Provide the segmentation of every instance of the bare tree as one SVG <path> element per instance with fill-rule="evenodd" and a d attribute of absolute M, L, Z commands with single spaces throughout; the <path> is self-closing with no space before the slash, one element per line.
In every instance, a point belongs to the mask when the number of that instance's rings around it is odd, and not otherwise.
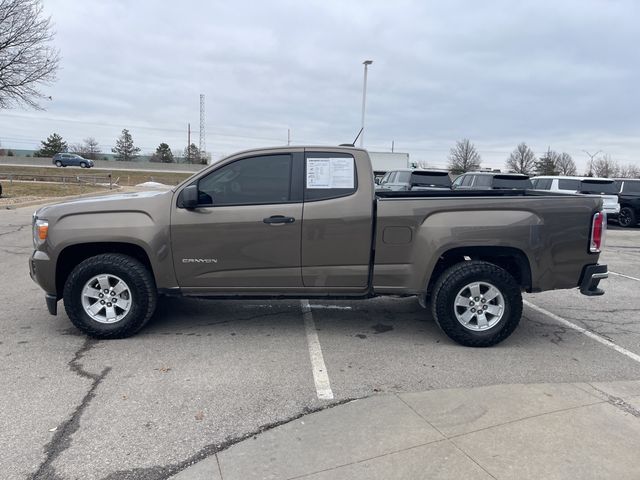
<path fill-rule="evenodd" d="M 639 178 L 640 176 L 640 167 L 637 166 L 632 164 L 628 164 L 620 167 L 619 176 L 623 178 Z"/>
<path fill-rule="evenodd" d="M 466 138 L 457 142 L 455 147 L 451 148 L 449 156 L 449 170 L 455 174 L 459 174 L 479 169 L 480 168 L 481 158 L 473 144 Z"/>
<path fill-rule="evenodd" d="M 46 97 L 40 90 L 40 86 L 52 83 L 55 79 L 59 63 L 59 51 L 51 45 L 55 35 L 50 17 L 44 16 L 41 0 L 0 0 L 0 110 L 23 104 L 38 109 L 42 109 L 38 102 Z"/>
<path fill-rule="evenodd" d="M 617 177 L 620 172 L 620 168 L 617 162 L 612 159 L 610 155 L 605 154 L 598 158 L 594 163 L 593 168 L 595 176 L 599 177 L 610 178 Z"/>
<path fill-rule="evenodd" d="M 73 144 L 69 146 L 69 151 L 84 156 L 82 157 L 90 159 L 94 160 L 97 159 L 99 153 L 101 153 L 101 149 L 99 147 L 98 141 L 92 137 L 88 137 L 83 140 L 83 143 L 79 144 Z"/>
<path fill-rule="evenodd" d="M 529 175 L 534 171 L 536 159 L 534 152 L 527 146 L 525 142 L 521 142 L 510 155 L 506 162 L 506 167 L 513 172 Z"/>
<path fill-rule="evenodd" d="M 568 153 L 564 152 L 558 156 L 556 160 L 556 164 L 557 170 L 560 175 L 568 176 L 577 175 L 577 168 L 575 162 L 572 158 Z"/>

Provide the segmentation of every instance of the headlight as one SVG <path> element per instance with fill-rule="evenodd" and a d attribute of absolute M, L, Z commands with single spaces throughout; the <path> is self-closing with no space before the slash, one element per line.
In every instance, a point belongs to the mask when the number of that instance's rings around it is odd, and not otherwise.
<path fill-rule="evenodd" d="M 34 249 L 41 245 L 46 241 L 48 234 L 48 221 L 35 217 L 33 224 L 33 239 Z"/>

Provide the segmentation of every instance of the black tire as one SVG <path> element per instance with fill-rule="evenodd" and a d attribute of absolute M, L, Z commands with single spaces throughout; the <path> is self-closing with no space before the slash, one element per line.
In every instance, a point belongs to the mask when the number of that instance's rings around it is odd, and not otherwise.
<path fill-rule="evenodd" d="M 56 167 L 62 167 L 63 165 L 61 161 L 59 160 L 55 162 Z"/>
<path fill-rule="evenodd" d="M 87 168 L 87 164 L 85 162 L 81 162 L 80 165 L 81 168 Z"/>
<path fill-rule="evenodd" d="M 620 211 L 618 218 L 618 222 L 621 227 L 627 228 L 636 226 L 638 220 L 635 212 L 632 208 L 628 207 L 623 207 Z"/>
<path fill-rule="evenodd" d="M 432 314 L 438 325 L 449 338 L 462 345 L 472 347 L 489 347 L 499 343 L 511 335 L 519 323 L 522 313 L 522 299 L 520 287 L 515 280 L 506 270 L 491 263 L 482 261 L 467 261 L 457 264 L 444 271 L 435 283 L 432 292 Z M 465 286 L 475 282 L 486 282 L 498 289 L 504 301 L 503 313 L 496 324 L 486 330 L 478 331 L 466 327 L 456 318 L 456 309 L 465 307 L 455 307 L 455 301 L 458 294 Z"/>
<path fill-rule="evenodd" d="M 151 273 L 143 264 L 134 258 L 123 254 L 102 254 L 86 259 L 75 267 L 65 282 L 64 291 L 64 303 L 67 314 L 74 325 L 89 336 L 102 339 L 123 338 L 133 335 L 137 332 L 146 324 L 153 314 L 156 306 L 157 292 L 154 279 Z M 127 285 L 131 293 L 131 305 L 130 309 L 123 318 L 113 323 L 101 323 L 89 317 L 82 304 L 82 291 L 87 282 L 94 277 L 103 274 L 114 275 L 122 279 Z"/>

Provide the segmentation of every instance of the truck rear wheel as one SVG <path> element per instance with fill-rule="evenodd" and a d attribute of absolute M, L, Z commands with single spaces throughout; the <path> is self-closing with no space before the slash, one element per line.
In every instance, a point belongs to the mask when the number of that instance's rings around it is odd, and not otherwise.
<path fill-rule="evenodd" d="M 486 347 L 494 345 L 507 338 L 516 329 L 522 314 L 522 298 L 520 288 L 516 281 L 506 270 L 491 263 L 482 261 L 466 261 L 455 265 L 444 271 L 435 283 L 432 294 L 432 311 L 434 319 L 447 336 L 461 345 L 473 347 Z"/>
<path fill-rule="evenodd" d="M 123 338 L 133 335 L 145 325 L 155 310 L 157 293 L 153 277 L 147 268 L 135 258 L 120 254 L 102 254 L 86 259 L 75 267 L 65 282 L 64 291 L 64 305 L 69 318 L 76 327 L 88 335 L 97 338 Z"/>

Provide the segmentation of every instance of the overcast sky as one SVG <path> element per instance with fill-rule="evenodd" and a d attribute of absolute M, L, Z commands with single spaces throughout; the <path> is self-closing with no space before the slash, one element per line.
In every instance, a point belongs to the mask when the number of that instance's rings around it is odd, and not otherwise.
<path fill-rule="evenodd" d="M 53 98 L 44 105 L 47 111 L 5 110 L 0 113 L 0 140 L 5 147 L 37 148 L 39 141 L 55 130 L 72 144 L 93 135 L 108 152 L 122 128 L 128 128 L 143 151 L 152 151 L 164 140 L 177 152 L 187 144 L 187 123 L 191 121 L 192 139 L 198 144 L 199 94 L 206 94 L 206 146 L 215 158 L 243 148 L 286 144 L 288 127 L 294 143 L 335 144 L 352 141 L 360 127 L 364 59 L 370 59 L 364 146 L 372 150 L 389 151 L 394 140 L 397 151 L 409 152 L 413 160 L 444 167 L 449 149 L 457 140 L 466 137 L 476 144 L 485 166 L 502 166 L 509 152 L 523 140 L 539 154 L 549 147 L 572 154 L 581 169 L 587 157 L 581 150 L 602 150 L 620 162 L 640 164 L 640 1 L 624 1 L 399 1 L 201 1 L 159 2 L 155 0 L 44 0 L 45 9 L 54 21 L 62 60 L 57 82 L 45 91 Z"/>

